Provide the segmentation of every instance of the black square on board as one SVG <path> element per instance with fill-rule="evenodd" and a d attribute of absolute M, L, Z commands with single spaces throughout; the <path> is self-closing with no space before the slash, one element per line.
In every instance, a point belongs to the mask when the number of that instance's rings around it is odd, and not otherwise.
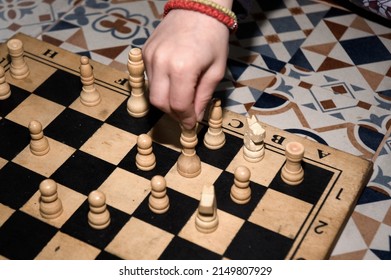
<path fill-rule="evenodd" d="M 111 220 L 109 226 L 103 229 L 95 229 L 90 226 L 88 222 L 88 213 L 90 209 L 87 199 L 75 212 L 67 221 L 62 227 L 61 231 L 65 233 L 91 245 L 102 250 L 111 242 L 121 229 L 130 219 L 130 215 L 127 214 L 117 209 L 107 205 L 107 210 L 109 211 Z"/>
<path fill-rule="evenodd" d="M 241 218 L 247 220 L 265 193 L 267 188 L 255 183 L 250 180 L 249 186 L 251 190 L 251 196 L 250 201 L 244 204 L 240 204 L 236 203 L 232 200 L 230 196 L 231 188 L 234 183 L 234 174 L 226 171 L 223 171 L 214 184 L 215 188 L 215 192 L 217 204 L 218 209 L 220 209 L 233 215 Z"/>
<path fill-rule="evenodd" d="M 162 214 L 156 214 L 152 212 L 149 208 L 148 203 L 149 195 L 144 200 L 134 212 L 133 216 L 137 218 L 175 235 L 180 231 L 197 209 L 199 202 L 193 198 L 180 193 L 172 189 L 167 188 L 167 194 L 171 203 L 167 212 Z M 184 188 L 187 186 L 183 186 Z"/>
<path fill-rule="evenodd" d="M 245 222 L 225 252 L 224 256 L 230 259 L 239 260 L 244 260 L 248 259 L 257 260 L 280 260 L 285 258 L 289 251 L 294 241 L 277 233 L 256 225 L 250 222 L 246 221 Z"/>
<path fill-rule="evenodd" d="M 158 120 L 162 117 L 163 113 L 151 105 L 149 111 L 146 116 L 138 118 L 133 117 L 128 113 L 127 108 L 127 103 L 128 99 L 126 99 L 112 114 L 106 121 L 106 123 L 110 124 L 116 127 L 136 135 L 139 135 L 143 133 L 147 133 L 156 124 Z"/>
<path fill-rule="evenodd" d="M 82 84 L 80 78 L 80 76 L 72 74 L 68 72 L 58 69 L 43 83 L 33 92 L 38 95 L 54 102 L 62 105 L 66 107 L 73 103 L 80 95 L 82 88 Z"/>
<path fill-rule="evenodd" d="M 208 128 L 204 127 L 198 134 L 198 143 L 196 149 L 197 154 L 201 159 L 201 161 L 223 170 L 225 170 L 242 147 L 243 145 L 243 139 L 231 135 L 227 133 L 225 133 L 226 142 L 225 142 L 224 146 L 216 150 L 212 150 L 206 147 L 203 142 L 204 136 Z"/>
<path fill-rule="evenodd" d="M 136 161 L 137 149 L 137 145 L 134 146 L 118 165 L 120 167 L 126 170 L 150 180 L 153 176 L 158 175 L 165 176 L 171 168 L 175 165 L 180 154 L 179 152 L 171 149 L 159 144 L 160 143 L 152 142 L 152 150 L 155 156 L 156 160 L 156 166 L 150 171 L 144 171 L 137 168 Z"/>
<path fill-rule="evenodd" d="M 270 184 L 269 188 L 276 190 L 280 192 L 299 199 L 307 202 L 311 204 L 315 204 L 319 200 L 334 174 L 333 172 L 312 164 L 308 162 L 302 162 L 302 166 L 304 170 L 304 178 L 303 182 L 296 186 L 291 186 L 285 183 L 281 178 L 281 170 L 278 172 Z"/>
<path fill-rule="evenodd" d="M 31 139 L 29 130 L 25 127 L 9 120 L 4 118 L 5 119 L 0 119 L 0 157 L 8 160 L 12 160 L 18 154 L 29 144 Z"/>
<path fill-rule="evenodd" d="M 81 147 L 96 131 L 103 123 L 103 122 L 79 112 L 69 108 L 66 108 L 63 112 L 46 127 L 44 131 L 45 135 L 60 142 L 70 146 L 77 149 Z"/>
<path fill-rule="evenodd" d="M 10 84 L 11 91 L 11 95 L 6 99 L 0 101 L 0 117 L 4 117 L 10 113 L 12 111 L 30 95 L 30 92 Z"/>
<path fill-rule="evenodd" d="M 57 182 L 66 186 L 80 193 L 87 195 L 92 191 L 98 188 L 107 178 L 115 168 L 115 166 L 101 159 L 95 157 L 87 153 L 78 150 L 63 164 L 57 169 L 51 177 Z"/>
<path fill-rule="evenodd" d="M 18 260 L 33 260 L 57 232 L 56 228 L 20 211 L 16 211 L 11 216 L 0 228 L 0 255 L 2 255 L 9 259 Z"/>
<path fill-rule="evenodd" d="M 99 260 L 121 260 L 123 259 L 106 251 L 101 251 L 97 257 L 94 259 Z"/>
<path fill-rule="evenodd" d="M 200 157 L 201 161 L 216 167 L 222 170 L 225 170 L 239 151 L 243 146 L 243 139 L 230 135 L 232 134 L 225 133 L 225 142 L 224 146 L 217 150 L 212 150 L 206 147 L 203 142 L 204 140 L 204 136 L 208 128 L 209 127 L 204 127 L 198 134 L 198 143 L 196 149 L 197 155 Z"/>
<path fill-rule="evenodd" d="M 45 177 L 21 166 L 12 162 L 8 162 L 4 167 L 0 169 L 0 203 L 8 206 L 14 209 L 18 209 L 24 205 L 39 188 L 39 184 L 45 179 Z"/>
<path fill-rule="evenodd" d="M 161 260 L 218 260 L 223 257 L 218 254 L 201 247 L 196 244 L 181 238 L 176 235 L 159 258 Z"/>

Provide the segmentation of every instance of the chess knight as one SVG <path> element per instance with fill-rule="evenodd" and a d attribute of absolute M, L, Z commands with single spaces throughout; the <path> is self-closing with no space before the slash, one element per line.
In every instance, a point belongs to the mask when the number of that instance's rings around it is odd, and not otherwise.
<path fill-rule="evenodd" d="M 266 131 L 254 115 L 250 117 L 252 118 L 247 118 L 247 124 L 244 136 L 244 140 L 243 153 L 245 159 L 250 162 L 257 162 L 263 159 L 265 151 L 264 148 L 264 142 Z"/>

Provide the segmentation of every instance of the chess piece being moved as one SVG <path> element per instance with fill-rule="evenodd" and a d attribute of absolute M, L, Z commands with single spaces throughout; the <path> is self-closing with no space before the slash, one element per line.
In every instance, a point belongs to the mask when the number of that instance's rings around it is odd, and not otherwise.
<path fill-rule="evenodd" d="M 63 210 L 62 203 L 58 196 L 57 189 L 57 184 L 54 180 L 50 179 L 45 179 L 39 184 L 40 198 L 39 207 L 40 213 L 43 218 L 49 219 L 53 219 L 58 217 L 62 214 Z"/>
<path fill-rule="evenodd" d="M 221 105 L 221 99 L 212 99 L 212 106 L 210 110 L 208 122 L 209 127 L 204 137 L 204 145 L 208 148 L 212 150 L 216 150 L 221 148 L 225 144 L 226 138 L 225 140 L 225 135 L 222 129 L 223 115 Z"/>
<path fill-rule="evenodd" d="M 239 166 L 235 169 L 234 176 L 234 183 L 231 188 L 230 195 L 231 199 L 235 202 L 239 204 L 245 204 L 250 201 L 251 197 L 251 189 L 249 185 L 250 181 L 251 173 L 249 169 L 245 166 Z"/>
<path fill-rule="evenodd" d="M 27 77 L 29 75 L 30 71 L 28 66 L 24 58 L 24 52 L 23 43 L 21 40 L 17 39 L 12 39 L 7 42 L 8 51 L 11 58 L 10 72 L 11 76 L 15 79 L 23 79 Z"/>
<path fill-rule="evenodd" d="M 294 186 L 299 184 L 303 181 L 304 177 L 304 171 L 302 167 L 302 160 L 304 155 L 304 151 L 305 151 L 304 147 L 301 143 L 297 142 L 290 142 L 286 145 L 285 149 L 286 161 L 281 171 L 281 177 L 284 182 L 290 185 Z"/>
<path fill-rule="evenodd" d="M 247 123 L 246 130 L 244 136 L 243 156 L 247 161 L 252 162 L 258 162 L 262 160 L 264 156 L 265 152 L 264 145 L 265 134 L 266 134 L 265 130 L 257 120 L 257 119 L 254 115 L 250 118 L 247 118 Z"/>
<path fill-rule="evenodd" d="M 33 154 L 38 156 L 42 156 L 48 153 L 50 149 L 49 143 L 47 138 L 46 137 L 43 133 L 42 124 L 38 121 L 35 120 L 31 121 L 29 125 L 29 129 L 31 137 L 30 144 L 30 150 Z"/>
<path fill-rule="evenodd" d="M 216 230 L 218 226 L 219 222 L 217 214 L 217 207 L 214 186 L 212 185 L 207 185 L 203 187 L 200 201 L 195 219 L 195 223 L 197 230 L 203 233 L 210 233 Z"/>
<path fill-rule="evenodd" d="M 0 65 L 0 100 L 1 100 L 7 99 L 11 95 L 11 91 L 10 86 L 6 80 L 5 76 L 5 72 L 4 68 Z"/>
<path fill-rule="evenodd" d="M 80 61 L 80 76 L 82 84 L 82 89 L 80 95 L 80 99 L 81 103 L 87 106 L 95 106 L 100 103 L 101 99 L 101 98 L 100 94 L 95 85 L 95 79 L 93 74 L 93 70 L 88 57 L 84 56 L 81 56 Z"/>
<path fill-rule="evenodd" d="M 197 129 L 198 125 L 194 125 L 196 126 L 192 129 L 187 129 L 182 126 L 181 127 L 182 130 L 180 138 L 180 142 L 182 146 L 182 150 L 181 154 L 178 159 L 177 163 L 177 167 L 178 173 L 184 177 L 188 178 L 192 178 L 198 176 L 201 172 L 201 161 L 199 157 L 196 153 L 195 148 L 198 142 L 197 133 Z"/>
<path fill-rule="evenodd" d="M 136 166 L 141 170 L 145 171 L 149 171 L 153 169 L 156 165 L 156 158 L 153 152 L 152 143 L 152 141 L 151 137 L 147 134 L 140 134 L 137 139 L 137 148 L 138 152 L 136 156 Z"/>
<path fill-rule="evenodd" d="M 128 59 L 127 66 L 129 74 L 129 82 L 131 89 L 131 94 L 127 102 L 127 110 L 130 115 L 134 117 L 139 118 L 144 116 L 148 113 L 149 109 L 149 104 L 145 92 L 145 81 L 144 72 L 145 70 L 141 49 L 137 48 L 132 48 L 128 54 Z"/>
<path fill-rule="evenodd" d="M 151 180 L 151 193 L 149 197 L 149 207 L 151 211 L 157 214 L 162 214 L 168 211 L 170 205 L 169 203 L 169 199 L 167 195 L 166 186 L 166 181 L 164 177 L 159 175 L 155 175 Z"/>
<path fill-rule="evenodd" d="M 94 191 L 93 191 L 89 194 L 88 199 L 90 210 L 88 213 L 88 222 L 91 227 L 95 229 L 103 229 L 108 227 L 111 221 L 111 219 L 110 214 L 107 208 L 106 201 L 106 197 L 104 193 L 100 191 L 96 190 Z"/>

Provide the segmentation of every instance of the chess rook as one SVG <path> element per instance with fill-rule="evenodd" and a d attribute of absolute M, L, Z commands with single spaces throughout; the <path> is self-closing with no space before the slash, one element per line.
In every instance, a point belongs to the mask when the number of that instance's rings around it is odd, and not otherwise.
<path fill-rule="evenodd" d="M 80 95 L 80 99 L 81 103 L 87 106 L 95 106 L 100 103 L 101 99 L 100 92 L 96 89 L 95 84 L 95 79 L 93 74 L 93 70 L 88 57 L 84 56 L 83 55 L 80 59 L 80 76 L 82 84 L 82 89 Z"/>
<path fill-rule="evenodd" d="M 250 170 L 245 166 L 239 166 L 235 169 L 234 176 L 234 183 L 231 188 L 230 195 L 231 199 L 236 203 L 241 204 L 245 204 L 249 202 L 251 198 L 251 189 L 249 186 L 251 174 Z"/>
<path fill-rule="evenodd" d="M 30 122 L 29 127 L 31 138 L 29 148 L 30 146 L 30 150 L 34 155 L 41 156 L 42 156 L 48 153 L 50 149 L 49 143 L 46 137 L 44 136 L 42 126 L 40 122 L 35 120 L 34 120 Z"/>
<path fill-rule="evenodd" d="M 108 227 L 111 221 L 110 214 L 107 208 L 106 201 L 106 197 L 104 193 L 100 191 L 96 190 L 94 191 L 93 191 L 89 194 L 88 199 L 90 210 L 88 213 L 88 222 L 91 227 L 95 229 L 103 229 Z"/>
<path fill-rule="evenodd" d="M 132 48 L 128 54 L 128 59 L 127 66 L 129 74 L 129 82 L 131 90 L 130 96 L 127 102 L 127 110 L 130 115 L 134 117 L 139 118 L 144 116 L 148 113 L 149 109 L 149 104 L 145 94 L 145 81 L 144 72 L 145 70 L 141 49 L 137 48 Z"/>
<path fill-rule="evenodd" d="M 212 106 L 210 110 L 208 122 L 209 127 L 204 137 L 204 145 L 211 150 L 215 150 L 219 149 L 224 146 L 226 140 L 225 135 L 222 129 L 223 115 L 221 105 L 221 99 L 212 99 Z"/>
<path fill-rule="evenodd" d="M 205 185 L 202 190 L 201 197 L 197 211 L 195 219 L 195 223 L 197 230 L 203 233 L 211 233 L 215 231 L 218 227 L 219 221 L 217 214 L 217 206 L 214 187 L 213 185 Z"/>
<path fill-rule="evenodd" d="M 23 79 L 27 77 L 29 75 L 30 71 L 28 66 L 24 58 L 24 54 L 23 43 L 21 40 L 17 39 L 12 39 L 7 42 L 8 51 L 11 58 L 10 72 L 11 76 L 15 79 Z"/>
<path fill-rule="evenodd" d="M 281 177 L 284 182 L 292 186 L 300 184 L 304 178 L 304 171 L 301 162 L 304 156 L 304 151 L 305 151 L 304 147 L 301 143 L 297 142 L 290 142 L 286 145 L 285 149 L 286 161 L 281 171 Z"/>
<path fill-rule="evenodd" d="M 182 146 L 182 150 L 181 154 L 178 159 L 177 163 L 177 167 L 178 173 L 184 177 L 188 178 L 192 178 L 198 176 L 201 172 L 201 161 L 199 157 L 196 153 L 195 148 L 198 142 L 197 133 L 196 134 L 198 125 L 194 125 L 196 126 L 192 129 L 187 129 L 182 126 L 181 127 L 182 130 L 180 138 L 180 142 Z"/>
<path fill-rule="evenodd" d="M 156 158 L 153 152 L 152 144 L 152 140 L 150 136 L 147 134 L 142 134 L 138 136 L 137 141 L 137 148 L 138 152 L 136 156 L 136 166 L 141 170 L 145 171 L 149 171 L 153 169 L 156 165 Z"/>
<path fill-rule="evenodd" d="M 149 197 L 149 207 L 151 211 L 157 214 L 162 214 L 168 211 L 170 205 L 166 190 L 166 181 L 164 177 L 159 175 L 155 175 L 151 180 L 151 193 Z"/>
<path fill-rule="evenodd" d="M 39 188 L 40 193 L 39 210 L 42 217 L 48 219 L 53 219 L 59 217 L 63 211 L 63 207 L 61 201 L 58 197 L 57 188 L 57 184 L 54 180 L 50 179 L 45 179 L 40 183 Z"/>
<path fill-rule="evenodd" d="M 11 91 L 10 86 L 6 80 L 5 76 L 5 72 L 4 68 L 0 65 L 0 100 L 1 100 L 7 99 L 11 95 Z"/>

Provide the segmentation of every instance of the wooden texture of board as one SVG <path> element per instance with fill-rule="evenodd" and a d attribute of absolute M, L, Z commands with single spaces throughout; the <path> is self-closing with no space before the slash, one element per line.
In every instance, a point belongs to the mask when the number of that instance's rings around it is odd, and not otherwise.
<path fill-rule="evenodd" d="M 102 96 L 101 104 L 88 108 L 79 101 L 81 86 L 79 75 L 80 56 L 22 34 L 16 34 L 24 45 L 26 61 L 30 69 L 30 75 L 22 80 L 14 80 L 9 73 L 10 62 L 5 44 L 0 46 L 0 62 L 6 71 L 6 78 L 12 89 L 11 97 L 0 101 L 0 257 L 6 259 L 313 259 L 328 258 L 372 172 L 372 163 L 360 158 L 262 123 L 266 131 L 264 160 L 257 163 L 245 162 L 242 150 L 246 117 L 229 111 L 224 111 L 223 121 L 226 143 L 220 150 L 212 151 L 203 146 L 202 138 L 207 129 L 207 119 L 199 125 L 197 152 L 201 160 L 201 174 L 194 178 L 184 178 L 176 171 L 176 161 L 181 151 L 179 125 L 171 119 L 154 108 L 144 118 L 132 118 L 125 109 L 130 90 L 127 74 L 91 60 L 96 85 Z M 215 232 L 206 234 L 198 232 L 195 227 L 195 216 L 203 186 L 211 184 L 215 187 L 219 225 Z M 280 171 L 285 161 L 284 148 L 289 141 L 301 142 L 305 148 L 303 164 L 305 175 L 303 183 L 297 186 L 286 185 L 280 178 Z M 60 217 L 49 221 L 39 215 L 39 183 L 46 178 L 53 178 L 57 183 L 64 210 Z M 87 197 L 90 192 L 97 189 L 105 193 L 112 222 L 107 229 L 95 230 L 89 227 L 87 219 L 88 208 Z M 246 165 L 251 171 L 250 186 L 253 193 L 250 202 L 244 205 L 235 204 L 229 197 L 235 167 Z M 150 181 L 156 174 L 166 178 L 170 208 L 166 214 L 153 214 L 148 207 L 148 197 L 151 190 Z M 135 162 L 137 136 L 146 132 L 152 137 L 157 163 L 152 171 L 137 170 Z M 50 152 L 42 157 L 32 155 L 29 149 L 28 123 L 32 120 L 40 121 L 50 145 Z"/>

